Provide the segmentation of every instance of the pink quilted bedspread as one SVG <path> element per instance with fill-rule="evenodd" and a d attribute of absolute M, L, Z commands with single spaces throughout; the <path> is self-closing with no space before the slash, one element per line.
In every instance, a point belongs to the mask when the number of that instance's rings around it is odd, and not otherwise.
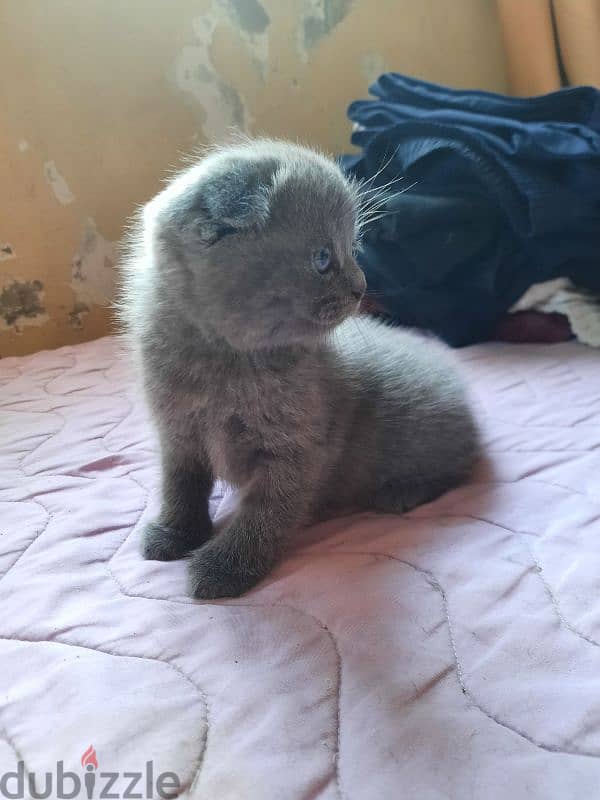
<path fill-rule="evenodd" d="M 138 552 L 140 529 L 156 510 L 157 451 L 127 363 L 109 337 L 92 343 L 0 362 L 2 440 L 0 470 L 0 781 L 22 761 L 38 792 L 59 761 L 83 780 L 82 754 L 87 751 L 98 797 L 105 771 L 119 773 L 112 791 L 125 791 L 124 772 L 175 772 L 181 796 L 206 800 L 480 800 L 592 800 L 600 797 L 600 365 L 598 353 L 573 343 L 549 346 L 478 346 L 458 353 L 472 386 L 488 457 L 471 484 L 403 517 L 366 515 L 333 521 L 306 532 L 276 571 L 245 598 L 214 603 L 193 602 L 185 596 L 185 564 L 144 562 Z"/>

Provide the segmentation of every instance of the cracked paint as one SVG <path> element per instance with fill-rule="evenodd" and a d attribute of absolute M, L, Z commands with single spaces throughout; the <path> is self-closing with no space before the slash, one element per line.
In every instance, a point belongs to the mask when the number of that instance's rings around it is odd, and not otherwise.
<path fill-rule="evenodd" d="M 229 8 L 234 15 L 239 26 L 242 30 L 251 35 L 261 34 L 265 32 L 270 23 L 270 18 L 261 4 L 258 0 L 221 0 L 222 4 Z"/>
<path fill-rule="evenodd" d="M 220 24 L 225 24 L 234 29 L 246 47 L 260 76 L 264 80 L 268 62 L 268 29 L 270 18 L 257 0 L 214 0 L 208 12 L 194 19 L 192 24 L 197 43 L 183 47 L 178 56 L 175 66 L 175 82 L 180 90 L 190 95 L 198 105 L 203 116 L 203 130 L 208 139 L 219 139 L 232 127 L 245 131 L 249 122 L 247 109 L 241 96 L 235 87 L 223 80 L 212 60 L 211 47 L 216 28 Z"/>
<path fill-rule="evenodd" d="M 5 275 L 0 292 L 0 330 L 11 330 L 17 333 L 21 333 L 23 327 L 32 325 L 41 326 L 49 320 L 43 303 L 44 299 L 43 283 L 39 280 L 24 281 Z"/>
<path fill-rule="evenodd" d="M 304 62 L 308 61 L 309 51 L 318 45 L 325 37 L 329 35 L 338 24 L 344 20 L 351 8 L 354 0 L 304 0 L 304 9 L 302 17 L 302 23 L 297 42 L 300 56 Z"/>
<path fill-rule="evenodd" d="M 5 261 L 16 258 L 16 253 L 13 246 L 9 243 L 0 241 L 0 261 Z"/>
<path fill-rule="evenodd" d="M 54 161 L 47 161 L 44 165 L 44 172 L 46 179 L 50 186 L 56 199 L 63 205 L 67 205 L 73 202 L 75 198 L 65 179 L 58 170 Z"/>
<path fill-rule="evenodd" d="M 244 43 L 252 58 L 255 66 L 262 80 L 265 80 L 269 59 L 269 45 L 268 28 L 270 24 L 270 18 L 265 10 L 258 0 L 217 0 L 214 4 L 215 13 L 218 13 L 218 7 L 222 8 L 225 13 L 223 20 L 233 27 Z"/>
<path fill-rule="evenodd" d="M 103 306 L 110 302 L 114 294 L 116 269 L 118 259 L 117 244 L 104 238 L 98 230 L 93 219 L 88 218 L 84 228 L 78 253 L 73 257 L 70 285 L 74 292 L 79 304 L 88 306 L 95 305 Z M 85 309 L 79 308 L 76 315 L 81 315 Z"/>
<path fill-rule="evenodd" d="M 210 138 L 219 138 L 226 129 L 236 123 L 232 110 L 224 98 L 222 90 L 223 82 L 216 73 L 210 54 L 210 46 L 217 22 L 213 15 L 208 14 L 195 20 L 193 24 L 198 44 L 186 46 L 180 51 L 176 65 L 176 83 L 180 90 L 189 94 L 201 107 L 204 117 L 203 126 L 206 136 Z"/>
<path fill-rule="evenodd" d="M 73 328 L 80 329 L 83 327 L 83 318 L 90 312 L 90 307 L 85 303 L 78 301 L 76 301 L 68 314 L 69 323 Z"/>

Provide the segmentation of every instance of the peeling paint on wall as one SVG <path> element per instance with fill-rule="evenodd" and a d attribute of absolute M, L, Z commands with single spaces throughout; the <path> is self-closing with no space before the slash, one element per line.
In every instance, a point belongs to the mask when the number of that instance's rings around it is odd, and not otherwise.
<path fill-rule="evenodd" d="M 204 118 L 203 123 L 204 132 L 207 137 L 217 139 L 232 125 L 245 130 L 245 111 L 243 102 L 234 87 L 227 85 L 219 76 L 213 64 L 210 52 L 212 40 L 217 24 L 217 18 L 214 11 L 193 20 L 193 29 L 200 44 L 187 46 L 181 50 L 176 65 L 176 83 L 181 90 L 190 94 L 199 105 Z"/>
<path fill-rule="evenodd" d="M 249 123 L 249 115 L 245 104 L 237 89 L 220 76 L 211 56 L 212 41 L 218 25 L 226 25 L 234 30 L 248 51 L 261 79 L 265 79 L 269 61 L 269 42 L 268 33 L 270 18 L 258 0 L 214 0 L 208 12 L 194 19 L 192 25 L 198 44 L 184 46 L 180 52 L 175 65 L 175 81 L 180 90 L 191 95 L 196 102 L 203 117 L 202 124 L 205 136 L 210 139 L 219 139 L 231 127 L 246 130 Z"/>
<path fill-rule="evenodd" d="M 4 261 L 16 258 L 16 253 L 12 245 L 8 244 L 10 243 L 0 241 L 0 261 Z"/>
<path fill-rule="evenodd" d="M 56 199 L 63 205 L 67 205 L 71 203 L 75 200 L 75 196 L 71 191 L 64 177 L 59 172 L 54 161 L 47 161 L 44 165 L 44 172 L 46 179 L 50 186 Z"/>
<path fill-rule="evenodd" d="M 231 9 L 241 29 L 247 33 L 252 35 L 261 34 L 265 32 L 270 23 L 270 19 L 266 11 L 258 0 L 221 0 L 222 4 Z"/>
<path fill-rule="evenodd" d="M 22 153 L 26 152 L 29 148 L 29 144 L 26 139 L 21 139 L 18 144 L 18 148 L 21 153 Z"/>
<path fill-rule="evenodd" d="M 71 310 L 68 314 L 69 323 L 73 328 L 80 329 L 83 327 L 83 319 L 90 310 L 89 306 L 85 303 L 78 301 L 74 303 L 74 304 Z"/>
<path fill-rule="evenodd" d="M 366 80 L 369 84 L 373 83 L 385 70 L 385 65 L 383 57 L 378 52 L 371 52 L 364 54 L 361 60 L 361 71 Z"/>
<path fill-rule="evenodd" d="M 13 331 L 19 333 L 24 326 L 31 325 L 41 326 L 49 319 L 43 304 L 44 297 L 43 284 L 40 280 L 22 281 L 5 275 L 0 293 L 0 329 Z"/>
<path fill-rule="evenodd" d="M 215 13 L 219 6 L 223 8 L 226 14 L 224 20 L 232 26 L 240 37 L 251 54 L 256 67 L 261 78 L 265 79 L 269 58 L 269 45 L 268 30 L 271 20 L 264 8 L 258 0 L 216 0 L 214 5 Z"/>
<path fill-rule="evenodd" d="M 106 240 L 97 229 L 94 220 L 90 218 L 86 221 L 79 249 L 72 262 L 72 279 L 70 284 L 80 305 L 98 305 L 103 306 L 110 302 L 114 294 L 116 266 L 118 258 L 117 243 Z M 84 309 L 80 308 L 76 313 L 80 316 Z"/>
<path fill-rule="evenodd" d="M 320 43 L 323 38 L 329 35 L 338 24 L 344 20 L 350 10 L 354 0 L 304 0 L 304 7 L 301 22 L 301 28 L 298 40 L 299 53 L 303 61 L 308 61 L 309 51 Z"/>

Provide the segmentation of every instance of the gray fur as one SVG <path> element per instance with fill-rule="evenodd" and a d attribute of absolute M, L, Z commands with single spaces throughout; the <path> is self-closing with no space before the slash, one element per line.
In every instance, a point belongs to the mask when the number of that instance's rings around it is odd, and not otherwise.
<path fill-rule="evenodd" d="M 475 428 L 462 386 L 446 350 L 437 342 L 354 315 L 366 282 L 352 255 L 361 215 L 361 193 L 328 158 L 296 145 L 259 139 L 214 151 L 174 180 L 144 210 L 131 256 L 127 261 L 121 312 L 139 357 L 148 400 L 159 434 L 162 458 L 162 508 L 159 518 L 145 529 L 144 553 L 147 558 L 168 559 L 189 556 L 189 589 L 196 598 L 236 596 L 252 587 L 271 570 L 292 531 L 312 522 L 351 511 L 368 509 L 400 513 L 437 496 L 467 478 L 477 451 Z M 216 476 L 240 488 L 240 508 L 221 530 L 213 531 L 207 503 Z M 321 276 L 312 264 L 311 253 L 325 245 L 335 254 L 333 270 Z"/>

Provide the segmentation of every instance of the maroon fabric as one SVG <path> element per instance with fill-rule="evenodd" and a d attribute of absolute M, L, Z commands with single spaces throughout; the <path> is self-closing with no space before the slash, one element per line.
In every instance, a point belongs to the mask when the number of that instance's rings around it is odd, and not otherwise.
<path fill-rule="evenodd" d="M 516 343 L 553 343 L 567 341 L 574 337 L 568 318 L 564 315 L 556 312 L 549 313 L 533 310 L 526 310 L 503 315 L 496 324 L 493 340 Z M 361 312 L 379 316 L 385 314 L 377 299 L 366 295 L 361 304 Z"/>
<path fill-rule="evenodd" d="M 566 341 L 574 337 L 568 318 L 564 315 L 559 313 L 545 313 L 533 310 L 526 310 L 504 315 L 498 322 L 495 329 L 494 339 L 498 341 L 521 343 L 553 343 Z"/>

